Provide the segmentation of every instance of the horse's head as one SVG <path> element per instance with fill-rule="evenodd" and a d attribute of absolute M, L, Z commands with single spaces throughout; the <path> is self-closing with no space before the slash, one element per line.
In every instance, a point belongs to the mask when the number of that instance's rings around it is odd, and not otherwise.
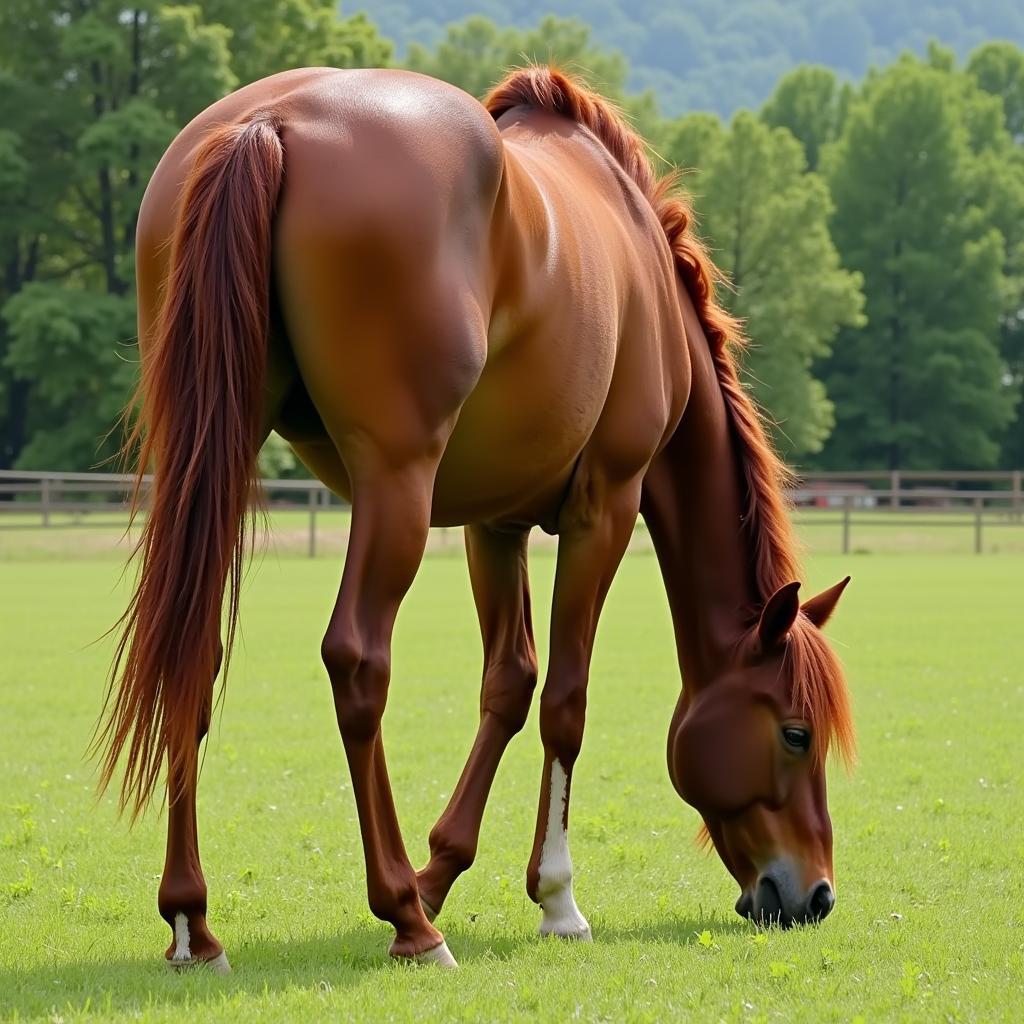
<path fill-rule="evenodd" d="M 668 745 L 669 770 L 675 788 L 703 817 L 708 837 L 742 890 L 735 910 L 756 920 L 787 925 L 820 920 L 830 912 L 835 902 L 832 854 L 832 829 L 826 801 L 825 758 L 832 740 L 844 756 L 852 755 L 853 733 L 842 670 L 820 630 L 830 616 L 849 578 L 800 606 L 797 582 L 784 585 L 766 602 L 756 625 L 742 638 L 724 672 L 687 693 L 675 717 Z"/>

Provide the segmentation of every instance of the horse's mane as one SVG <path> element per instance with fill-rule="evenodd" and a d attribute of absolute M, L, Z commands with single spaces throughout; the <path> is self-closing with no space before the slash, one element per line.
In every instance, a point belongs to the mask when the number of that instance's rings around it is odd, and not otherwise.
<path fill-rule="evenodd" d="M 761 413 L 739 379 L 736 354 L 746 344 L 740 322 L 716 302 L 715 287 L 723 278 L 701 239 L 693 231 L 694 214 L 689 199 L 679 188 L 676 172 L 658 177 L 648 154 L 648 147 L 612 103 L 569 74 L 547 66 L 532 66 L 513 70 L 483 101 L 494 120 L 518 105 L 560 114 L 589 130 L 599 140 L 648 199 L 663 228 L 679 274 L 693 302 L 710 349 L 718 381 L 737 448 L 745 486 L 744 528 L 752 548 L 754 585 L 763 603 L 781 586 L 801 576 L 800 560 L 784 494 L 793 477 L 776 453 L 765 432 Z M 820 631 L 801 613 L 791 631 L 788 653 L 793 668 L 795 698 L 805 706 L 810 720 L 822 727 L 815 730 L 823 757 L 830 737 L 846 760 L 853 758 L 854 730 L 841 666 Z"/>

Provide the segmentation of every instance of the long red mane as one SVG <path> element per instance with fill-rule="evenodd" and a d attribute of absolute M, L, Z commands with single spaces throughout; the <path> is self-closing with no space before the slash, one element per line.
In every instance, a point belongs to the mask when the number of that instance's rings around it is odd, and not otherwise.
<path fill-rule="evenodd" d="M 746 341 L 739 321 L 716 301 L 716 284 L 724 279 L 702 241 L 694 232 L 694 214 L 688 197 L 680 190 L 676 172 L 657 176 L 644 141 L 629 125 L 615 106 L 576 78 L 552 67 L 532 66 L 512 71 L 485 99 L 485 106 L 495 119 L 518 105 L 560 114 L 589 130 L 604 146 L 649 200 L 661 223 L 682 280 L 694 304 L 709 345 L 743 470 L 746 502 L 744 521 L 753 557 L 753 572 L 757 590 L 763 602 L 784 584 L 802 577 L 798 549 L 784 494 L 792 476 L 775 451 L 764 429 L 763 417 L 739 378 L 737 356 Z M 854 729 L 842 668 L 820 631 L 802 614 L 792 629 L 789 650 L 796 699 L 805 706 L 822 744 L 818 752 L 824 757 L 830 737 L 848 762 L 854 757 Z"/>

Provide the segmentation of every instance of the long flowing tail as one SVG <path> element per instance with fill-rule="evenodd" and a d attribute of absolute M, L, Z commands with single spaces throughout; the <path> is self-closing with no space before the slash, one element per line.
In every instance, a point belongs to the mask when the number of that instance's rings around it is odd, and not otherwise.
<path fill-rule="evenodd" d="M 139 450 L 135 507 L 146 467 L 154 468 L 149 510 L 140 539 L 141 569 L 134 595 L 119 624 L 122 630 L 94 749 L 102 758 L 100 790 L 109 785 L 123 755 L 120 806 L 136 818 L 152 798 L 166 756 L 171 801 L 197 754 L 200 720 L 209 713 L 210 686 L 217 669 L 224 598 L 228 590 L 226 652 L 234 638 L 247 529 L 247 512 L 258 450 L 268 325 L 272 222 L 283 171 L 283 151 L 277 121 L 263 112 L 242 123 L 219 126 L 203 142 L 187 180 L 173 240 L 170 272 L 155 337 L 143 357 L 139 413 L 129 445 Z"/>

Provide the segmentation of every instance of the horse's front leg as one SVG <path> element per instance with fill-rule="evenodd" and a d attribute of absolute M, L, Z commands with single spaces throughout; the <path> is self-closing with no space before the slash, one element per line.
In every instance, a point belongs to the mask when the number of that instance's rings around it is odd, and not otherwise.
<path fill-rule="evenodd" d="M 187 765 L 171 770 L 168 782 L 168 825 L 165 863 L 158 894 L 158 910 L 173 932 L 172 941 L 165 954 L 169 967 L 180 968 L 205 965 L 219 973 L 229 973 L 230 967 L 222 946 L 209 929 L 206 922 L 207 888 L 200 861 L 196 811 L 197 764 L 199 746 L 208 731 L 212 699 L 213 679 L 202 714 L 195 754 Z"/>
<path fill-rule="evenodd" d="M 614 487 L 591 478 L 587 486 L 574 489 L 584 494 L 578 507 L 567 506 L 565 527 L 561 527 L 553 598 L 549 665 L 541 698 L 540 723 L 544 760 L 537 824 L 527 875 L 527 893 L 543 910 L 540 934 L 587 940 L 592 937 L 588 923 L 577 907 L 573 892 L 573 871 L 568 842 L 569 801 L 573 769 L 582 745 L 590 663 L 599 615 L 608 590 L 636 523 L 641 487 L 638 478 Z"/>
<path fill-rule="evenodd" d="M 532 630 L 527 562 L 528 532 L 500 533 L 478 525 L 466 528 L 466 546 L 473 592 L 479 618 L 484 650 L 484 665 L 480 704 L 480 719 L 475 741 L 452 797 L 430 834 L 430 861 L 418 875 L 420 895 L 429 918 L 435 918 L 457 877 L 469 867 L 475 858 L 486 801 L 502 756 L 512 737 L 522 729 L 527 717 L 537 677 L 537 664 Z"/>

